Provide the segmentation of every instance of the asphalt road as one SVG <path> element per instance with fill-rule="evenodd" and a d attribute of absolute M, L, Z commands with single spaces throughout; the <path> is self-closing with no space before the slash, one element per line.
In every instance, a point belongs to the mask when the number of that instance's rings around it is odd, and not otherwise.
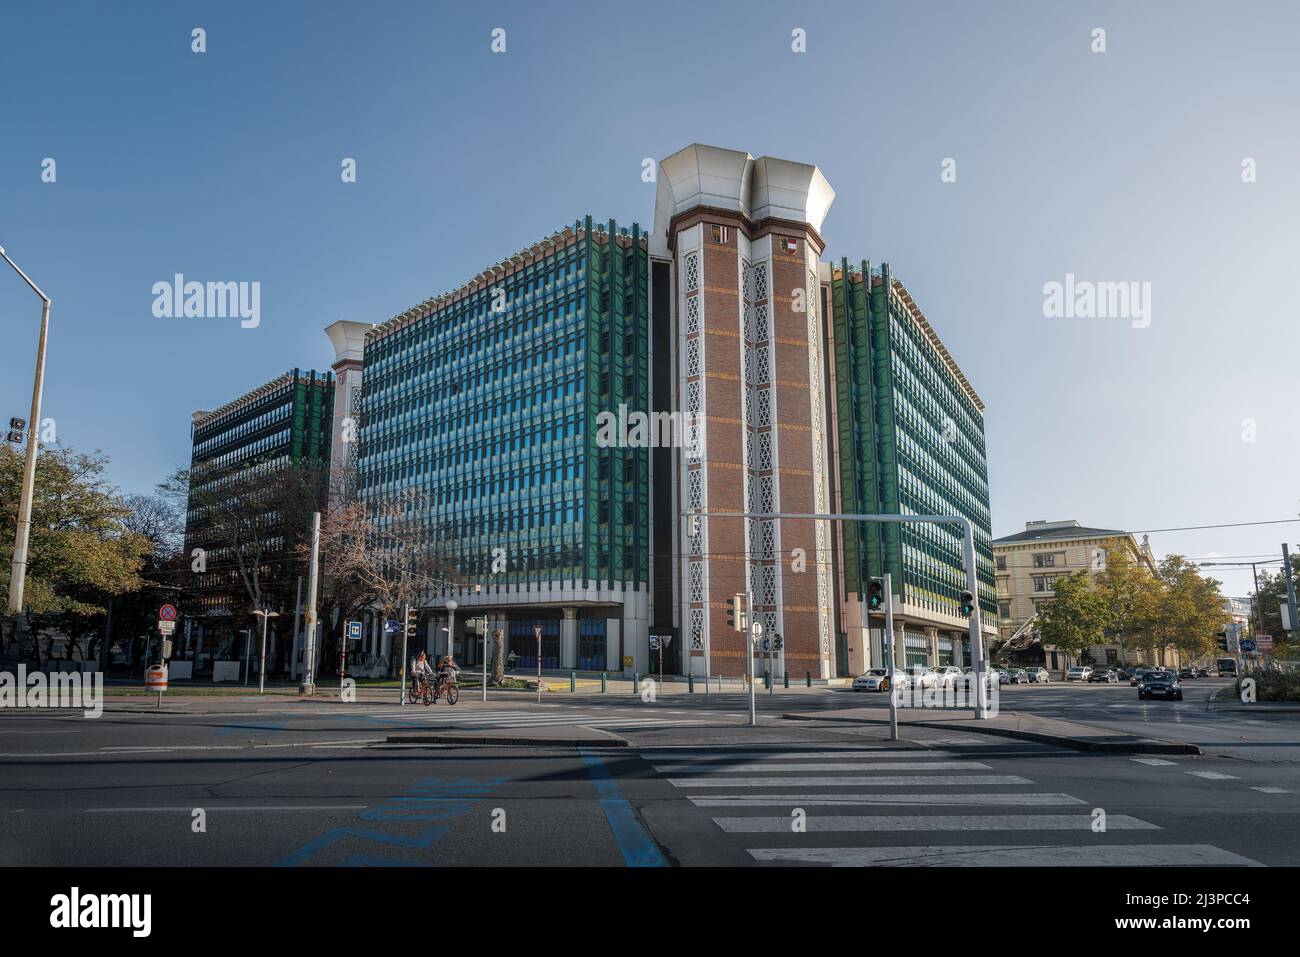
<path fill-rule="evenodd" d="M 521 698 L 407 709 L 242 699 L 243 713 L 107 714 L 96 720 L 49 712 L 0 713 L 0 864 L 337 866 L 378 864 L 658 866 L 662 865 L 935 864 L 1300 864 L 1300 725 L 1295 717 L 1258 718 L 1205 711 L 1210 681 L 1183 703 L 1138 703 L 1128 686 L 1010 688 L 1001 706 L 1114 725 L 1184 740 L 1219 739 L 1203 757 L 1151 758 L 1088 754 L 1000 738 L 904 727 L 902 742 L 887 742 L 882 727 L 780 720 L 780 712 L 881 704 L 879 696 L 825 690 L 759 695 L 760 727 L 746 728 L 743 695 L 671 696 L 649 704 L 631 696 L 554 697 L 541 707 Z M 389 734 L 433 728 L 490 729 L 566 726 L 613 729 L 633 747 L 592 749 L 389 744 Z"/>

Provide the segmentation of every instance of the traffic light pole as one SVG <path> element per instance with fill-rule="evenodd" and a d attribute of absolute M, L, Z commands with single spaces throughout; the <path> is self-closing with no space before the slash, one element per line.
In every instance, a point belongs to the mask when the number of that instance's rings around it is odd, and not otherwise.
<path fill-rule="evenodd" d="M 891 576 L 887 571 L 883 576 L 885 599 L 885 629 L 884 644 L 887 649 L 889 693 L 889 740 L 898 741 L 897 695 L 899 690 L 896 686 L 896 674 L 898 670 L 895 661 L 895 646 L 893 618 Z"/>
<path fill-rule="evenodd" d="M 820 521 L 875 522 L 890 524 L 918 523 L 925 524 L 957 525 L 961 530 L 963 541 L 963 553 L 968 589 L 974 597 L 969 622 L 969 639 L 971 648 L 973 676 L 977 689 L 975 709 L 975 718 L 981 720 L 987 717 L 988 694 L 983 682 L 984 658 L 973 537 L 973 526 L 964 516 L 837 513 L 739 512 L 726 512 L 695 509 L 686 509 L 683 515 L 737 519 L 772 520 L 791 519 Z"/>
<path fill-rule="evenodd" d="M 747 670 L 749 689 L 749 726 L 756 727 L 756 707 L 754 681 L 754 626 L 752 592 L 745 592 L 746 606 L 745 637 L 747 648 Z"/>
<path fill-rule="evenodd" d="M 1300 632 L 1300 621 L 1297 617 L 1297 604 L 1290 558 L 1287 543 L 1282 543 L 1283 568 L 1282 573 L 1286 581 L 1288 608 L 1293 637 Z"/>
<path fill-rule="evenodd" d="M 406 680 L 407 676 L 405 667 L 407 659 L 407 636 L 409 613 L 409 603 L 403 605 L 402 632 L 402 652 L 400 660 L 400 671 L 399 706 L 404 706 L 406 702 Z"/>

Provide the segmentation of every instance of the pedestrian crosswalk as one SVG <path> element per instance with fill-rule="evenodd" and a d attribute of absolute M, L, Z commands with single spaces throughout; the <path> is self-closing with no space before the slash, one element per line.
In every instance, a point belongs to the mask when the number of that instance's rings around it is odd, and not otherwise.
<path fill-rule="evenodd" d="M 789 748 L 754 750 L 645 748 L 639 755 L 694 806 L 711 815 L 710 825 L 741 846 L 755 863 L 839 866 L 1257 866 L 1257 862 L 1207 843 L 1161 843 L 1162 826 L 1116 809 L 1096 808 L 1081 796 L 1038 789 L 1031 778 L 1008 771 L 996 757 L 944 749 L 899 749 L 896 745 L 801 751 Z M 1024 752 L 1011 770 L 1023 770 L 1032 752 Z"/>
<path fill-rule="evenodd" d="M 526 710 L 473 710 L 436 704 L 427 707 L 415 706 L 345 716 L 351 721 L 359 717 L 363 720 L 391 726 L 434 728 L 450 730 L 499 730 L 572 726 L 589 727 L 612 731 L 645 729 L 698 723 L 698 719 L 661 717 L 612 712 L 604 710 L 576 711 L 568 707 L 547 712 Z"/>

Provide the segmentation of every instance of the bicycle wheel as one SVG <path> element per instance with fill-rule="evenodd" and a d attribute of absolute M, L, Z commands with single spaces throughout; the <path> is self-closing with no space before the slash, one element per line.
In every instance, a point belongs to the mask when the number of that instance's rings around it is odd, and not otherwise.
<path fill-rule="evenodd" d="M 458 700 L 458 690 L 457 686 L 453 684 L 446 691 L 447 703 L 450 705 L 455 705 Z"/>

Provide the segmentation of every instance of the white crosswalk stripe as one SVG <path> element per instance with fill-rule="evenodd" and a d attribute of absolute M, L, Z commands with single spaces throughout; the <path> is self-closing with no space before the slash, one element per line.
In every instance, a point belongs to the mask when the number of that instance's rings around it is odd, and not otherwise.
<path fill-rule="evenodd" d="M 985 762 L 1020 754 L 915 750 L 872 748 L 800 751 L 787 747 L 772 750 L 648 749 L 639 755 L 694 806 L 712 812 L 739 811 L 710 820 L 727 837 L 743 841 L 757 834 L 784 846 L 744 847 L 756 863 L 801 863 L 837 866 L 1258 866 L 1257 862 L 1212 845 L 1158 843 L 1161 825 L 1113 810 L 1087 812 L 1088 802 L 1072 794 L 1034 791 L 1031 779 Z M 936 843 L 888 847 L 891 837 L 913 832 Z M 819 847 L 817 835 L 843 835 L 856 846 Z M 979 831 L 1006 843 L 961 844 L 962 835 Z M 817 808 L 871 808 L 867 813 L 821 811 Z M 1160 759 L 1137 759 L 1152 765 L 1174 764 Z M 1004 813 L 1001 809 L 1024 809 L 1022 813 Z"/>
<path fill-rule="evenodd" d="M 449 728 L 471 728 L 476 730 L 515 729 L 570 726 L 581 726 L 615 730 L 673 726 L 696 723 L 689 719 L 676 719 L 651 716 L 637 716 L 587 712 L 559 711 L 550 714 L 527 711 L 455 711 L 452 707 L 435 711 L 432 705 L 427 710 L 422 708 L 368 713 L 366 717 L 380 719 L 385 722 L 399 723 L 394 719 L 402 719 L 401 723 L 432 725 Z"/>

